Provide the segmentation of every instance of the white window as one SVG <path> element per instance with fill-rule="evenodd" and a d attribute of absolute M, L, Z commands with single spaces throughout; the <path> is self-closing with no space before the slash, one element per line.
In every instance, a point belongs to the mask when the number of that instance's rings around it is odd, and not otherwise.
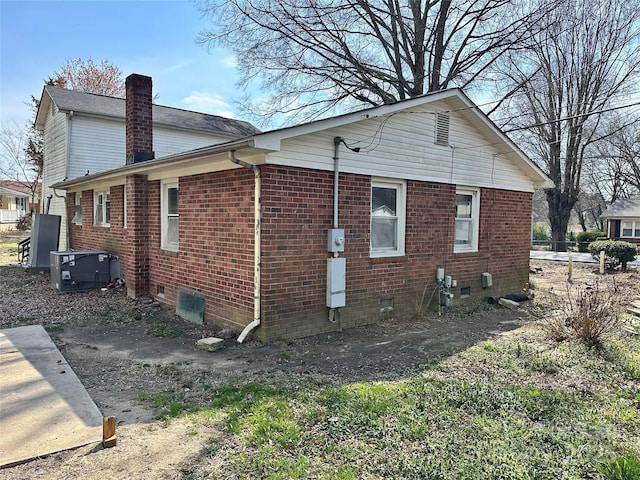
<path fill-rule="evenodd" d="M 632 221 L 621 221 L 621 236 L 623 237 L 640 238 L 640 220 Z"/>
<path fill-rule="evenodd" d="M 371 195 L 370 256 L 373 257 L 402 256 L 405 252 L 405 223 L 406 185 L 405 181 L 383 180 L 372 180 Z"/>
<path fill-rule="evenodd" d="M 74 205 L 74 215 L 71 222 L 77 225 L 82 225 L 82 196 L 81 192 L 76 192 L 75 196 Z"/>
<path fill-rule="evenodd" d="M 110 193 L 107 191 L 102 191 L 100 192 L 94 192 L 94 224 L 98 226 L 110 226 L 110 212 L 111 208 L 110 201 Z"/>
<path fill-rule="evenodd" d="M 460 188 L 456 190 L 455 240 L 454 252 L 472 252 L 478 250 L 479 214 L 479 198 L 480 194 L 479 189 L 465 188 Z"/>
<path fill-rule="evenodd" d="M 178 197 L 178 184 L 177 180 L 163 182 L 162 187 L 161 203 L 162 209 L 162 219 L 161 224 L 162 232 L 161 245 L 164 250 L 178 251 L 179 243 L 179 220 Z"/>

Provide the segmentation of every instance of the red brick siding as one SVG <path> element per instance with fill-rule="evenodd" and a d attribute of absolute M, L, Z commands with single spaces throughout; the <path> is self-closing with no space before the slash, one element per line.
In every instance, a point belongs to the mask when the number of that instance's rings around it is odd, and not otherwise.
<path fill-rule="evenodd" d="M 430 296 L 436 287 L 436 268 L 442 267 L 459 282 L 453 293 L 459 298 L 460 287 L 470 287 L 472 297 L 481 297 L 500 293 L 520 291 L 527 281 L 530 235 L 531 194 L 487 189 L 481 189 L 479 253 L 453 254 L 455 186 L 413 181 L 407 181 L 406 255 L 402 257 L 369 258 L 370 196 L 371 179 L 367 176 L 340 174 L 340 228 L 345 228 L 346 246 L 343 256 L 347 259 L 347 302 L 341 313 L 341 327 L 347 327 L 372 322 L 381 317 L 379 300 L 393 298 L 396 314 L 414 312 L 420 303 L 436 302 L 437 295 Z M 334 330 L 338 326 L 329 322 L 325 304 L 327 241 L 327 229 L 332 227 L 333 173 L 264 165 L 263 170 L 263 246 L 262 293 L 264 338 L 297 337 Z M 492 273 L 494 286 L 485 290 L 481 288 L 481 273 L 485 271 Z"/>
<path fill-rule="evenodd" d="M 441 266 L 458 281 L 454 302 L 459 302 L 460 287 L 470 287 L 472 298 L 519 291 L 528 279 L 528 269 L 532 194 L 481 188 L 479 253 L 453 254 L 455 186 L 407 180 L 406 256 L 370 259 L 369 252 L 370 195 L 371 177 L 362 175 L 340 174 L 339 227 L 345 229 L 346 242 L 344 256 L 347 260 L 347 299 L 339 323 L 329 323 L 326 305 L 327 231 L 333 224 L 333 172 L 266 165 L 262 167 L 262 204 L 261 327 L 253 332 L 263 340 L 299 337 L 372 322 L 387 314 L 380 312 L 380 300 L 394 298 L 395 315 L 414 312 L 419 304 L 435 303 L 436 269 Z M 123 186 L 112 189 L 112 228 L 92 227 L 92 192 L 83 193 L 84 226 L 72 228 L 74 248 L 101 248 L 120 254 L 128 286 L 135 282 L 130 272 L 137 271 L 149 279 L 135 284 L 133 291 L 156 294 L 159 286 L 164 287 L 164 301 L 174 305 L 179 287 L 196 288 L 206 295 L 206 320 L 240 329 L 253 318 L 254 173 L 246 169 L 184 177 L 179 178 L 179 252 L 168 252 L 160 249 L 160 181 L 148 182 L 143 176 L 127 180 L 128 227 L 123 229 L 118 214 L 123 195 Z M 493 275 L 493 288 L 481 289 L 481 274 L 486 270 Z M 144 193 L 135 199 L 135 190 Z M 138 213 L 133 204 L 139 202 Z"/>

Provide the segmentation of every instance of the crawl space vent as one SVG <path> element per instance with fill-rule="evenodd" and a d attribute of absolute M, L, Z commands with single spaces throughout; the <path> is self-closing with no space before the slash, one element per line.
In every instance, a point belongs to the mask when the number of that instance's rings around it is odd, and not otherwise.
<path fill-rule="evenodd" d="M 176 314 L 182 318 L 189 321 L 200 324 L 204 324 L 204 317 L 205 299 L 203 294 L 194 290 L 182 289 L 178 290 L 176 309 Z"/>
<path fill-rule="evenodd" d="M 390 311 L 394 309 L 394 298 L 392 297 L 390 298 L 386 298 L 380 299 L 380 311 L 383 312 Z"/>
<path fill-rule="evenodd" d="M 436 115 L 435 138 L 434 144 L 438 145 L 447 146 L 449 145 L 449 132 L 450 118 L 448 113 L 441 113 L 437 112 Z"/>

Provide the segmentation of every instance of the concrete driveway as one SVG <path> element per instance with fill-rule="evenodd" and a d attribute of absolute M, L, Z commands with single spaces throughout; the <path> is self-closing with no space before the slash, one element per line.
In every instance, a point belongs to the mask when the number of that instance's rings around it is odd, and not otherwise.
<path fill-rule="evenodd" d="M 574 262 L 585 263 L 592 263 L 597 264 L 598 262 L 588 253 L 566 252 L 538 251 L 536 250 L 530 250 L 530 259 L 535 260 L 543 260 L 569 262 L 568 261 L 570 254 Z M 628 266 L 640 267 L 640 257 L 634 261 L 628 263 Z"/>

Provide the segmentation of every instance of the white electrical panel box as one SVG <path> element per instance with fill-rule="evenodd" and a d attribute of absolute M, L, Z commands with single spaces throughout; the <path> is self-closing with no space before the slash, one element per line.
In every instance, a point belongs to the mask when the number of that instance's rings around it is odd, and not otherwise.
<path fill-rule="evenodd" d="M 487 288 L 492 287 L 492 274 L 487 272 L 483 272 L 482 275 L 482 286 L 483 288 Z"/>
<path fill-rule="evenodd" d="M 338 308 L 346 306 L 346 258 L 327 258 L 327 291 L 326 295 L 327 301 L 327 307 L 332 308 Z"/>

